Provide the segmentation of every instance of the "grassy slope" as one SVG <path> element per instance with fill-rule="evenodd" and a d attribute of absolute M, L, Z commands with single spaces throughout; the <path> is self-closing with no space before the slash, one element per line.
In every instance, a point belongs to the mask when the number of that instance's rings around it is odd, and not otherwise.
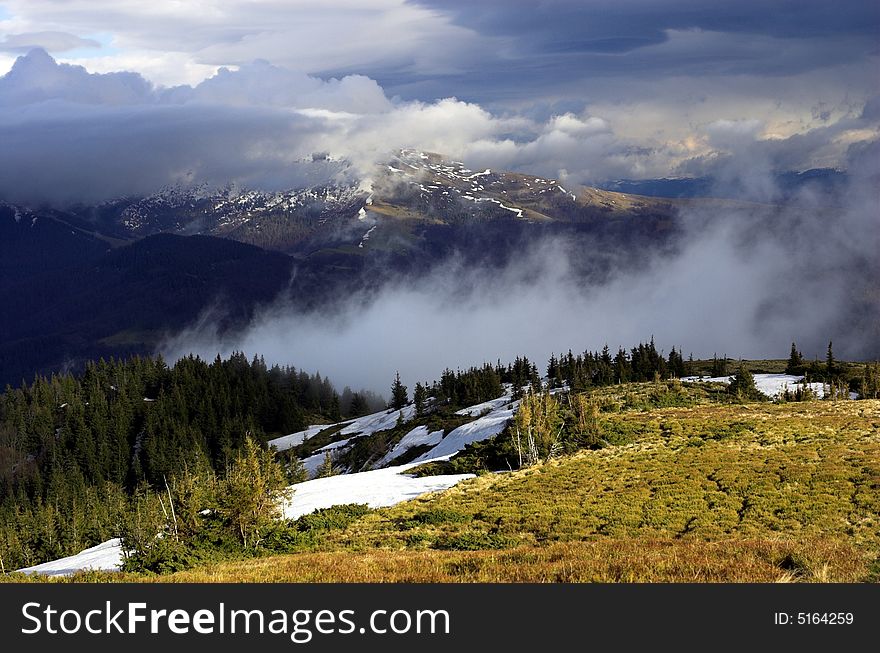
<path fill-rule="evenodd" d="M 630 444 L 580 453 L 520 472 L 482 475 L 445 492 L 368 514 L 346 529 L 329 533 L 316 552 L 223 563 L 158 578 L 167 582 L 206 581 L 649 581 L 877 581 L 880 576 L 880 401 L 813 402 L 798 404 L 701 405 L 604 415 L 604 428 L 629 435 Z M 149 580 L 143 577 L 91 575 L 106 580 Z"/>

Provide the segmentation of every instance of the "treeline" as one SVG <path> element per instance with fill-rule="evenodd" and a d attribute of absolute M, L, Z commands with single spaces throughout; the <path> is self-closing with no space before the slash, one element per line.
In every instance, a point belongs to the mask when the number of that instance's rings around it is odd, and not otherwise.
<path fill-rule="evenodd" d="M 488 363 L 480 367 L 472 367 L 465 371 L 459 370 L 455 372 L 448 368 L 442 373 L 440 380 L 433 385 L 428 392 L 441 401 L 460 406 L 466 406 L 478 404 L 495 398 L 502 395 L 504 391 L 502 383 L 508 381 L 509 375 L 506 370 L 501 369 L 500 363 L 494 367 Z"/>
<path fill-rule="evenodd" d="M 479 404 L 499 397 L 504 394 L 504 384 L 512 384 L 514 397 L 521 396 L 523 388 L 530 386 L 539 390 L 543 385 L 536 365 L 524 356 L 517 356 L 514 362 L 504 366 L 499 359 L 495 365 L 486 362 L 481 367 L 473 366 L 465 370 L 453 370 L 446 367 L 438 381 L 428 384 L 417 383 L 413 395 L 417 414 L 421 414 L 428 396 L 441 403 L 464 407 Z M 399 408 L 407 401 L 406 387 L 400 384 L 399 374 L 391 388 L 392 396 L 392 407 Z"/>
<path fill-rule="evenodd" d="M 688 371 L 680 351 L 673 347 L 668 356 L 664 357 L 657 349 L 652 338 L 648 344 L 641 343 L 628 352 L 621 347 L 613 357 L 607 345 L 599 352 L 586 352 L 576 355 L 569 351 L 567 355 L 551 355 L 547 368 L 547 377 L 552 387 L 566 386 L 577 393 L 591 386 L 601 386 L 631 382 L 640 382 L 663 378 L 685 376 Z"/>
<path fill-rule="evenodd" d="M 785 374 L 804 376 L 805 383 L 820 382 L 828 386 L 828 395 L 845 397 L 848 392 L 853 392 L 863 399 L 880 399 L 880 364 L 867 362 L 862 366 L 841 363 L 835 356 L 833 349 L 833 341 L 829 341 L 826 351 L 825 360 L 821 362 L 817 359 L 807 361 L 795 342 L 792 342 L 789 357 L 786 364 Z"/>
<path fill-rule="evenodd" d="M 17 389 L 8 388 L 0 398 L 0 546 L 7 551 L 1 567 L 28 565 L 69 554 L 101 541 L 116 530 L 128 507 L 125 499 L 143 485 L 161 489 L 167 480 L 186 469 L 201 469 L 223 474 L 250 437 L 263 443 L 268 435 L 295 432 L 316 421 L 337 421 L 343 418 L 340 397 L 328 379 L 290 367 L 268 367 L 260 357 L 249 360 L 241 353 L 209 363 L 193 356 L 183 359 L 170 368 L 159 357 L 89 363 L 79 377 L 67 374 L 42 377 Z M 361 398 L 364 413 L 371 407 Z"/>

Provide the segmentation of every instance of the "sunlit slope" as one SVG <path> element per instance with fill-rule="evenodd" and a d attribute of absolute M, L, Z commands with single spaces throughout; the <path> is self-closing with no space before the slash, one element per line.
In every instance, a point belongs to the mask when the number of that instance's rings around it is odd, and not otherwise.
<path fill-rule="evenodd" d="M 218 565 L 173 575 L 167 580 L 475 581 L 591 581 L 852 581 L 877 580 L 880 564 L 880 401 L 816 401 L 797 404 L 708 405 L 604 415 L 603 430 L 622 444 L 558 459 L 524 471 L 480 476 L 443 493 L 367 514 L 348 528 L 327 534 L 319 552 Z"/>

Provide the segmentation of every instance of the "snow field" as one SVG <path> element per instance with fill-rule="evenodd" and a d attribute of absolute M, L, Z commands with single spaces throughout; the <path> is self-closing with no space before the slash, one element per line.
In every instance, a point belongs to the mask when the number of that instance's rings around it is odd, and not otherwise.
<path fill-rule="evenodd" d="M 114 538 L 70 556 L 30 567 L 17 570 L 26 573 L 37 573 L 49 576 L 66 576 L 82 570 L 99 570 L 116 571 L 120 569 L 123 561 L 123 554 L 120 538 Z"/>
<path fill-rule="evenodd" d="M 439 431 L 429 432 L 428 426 L 419 426 L 408 433 L 380 460 L 376 463 L 375 467 L 380 468 L 386 465 L 403 454 L 412 447 L 423 445 L 436 445 L 443 439 L 443 431 Z"/>
<path fill-rule="evenodd" d="M 754 374 L 755 384 L 759 391 L 772 398 L 782 395 L 786 389 L 794 392 L 798 386 L 802 386 L 805 377 L 785 374 Z M 696 376 L 681 377 L 682 382 L 713 382 L 729 384 L 734 375 L 720 377 Z M 820 398 L 824 397 L 824 383 L 810 383 L 806 385 Z"/>
<path fill-rule="evenodd" d="M 294 519 L 322 508 L 353 503 L 366 504 L 372 508 L 391 506 L 427 493 L 445 490 L 474 475 L 470 474 L 442 475 L 417 478 L 403 473 L 423 463 L 415 462 L 404 465 L 351 474 L 347 474 L 315 479 L 291 486 L 293 494 L 283 507 L 285 519 Z"/>

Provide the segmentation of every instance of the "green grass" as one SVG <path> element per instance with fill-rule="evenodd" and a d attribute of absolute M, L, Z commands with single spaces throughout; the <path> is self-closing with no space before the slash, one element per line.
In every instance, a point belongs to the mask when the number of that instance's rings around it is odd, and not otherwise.
<path fill-rule="evenodd" d="M 372 513 L 325 541 L 321 549 L 365 551 L 387 550 L 540 548 L 561 543 L 588 542 L 687 542 L 690 549 L 704 547 L 709 555 L 720 542 L 796 543 L 810 541 L 830 543 L 828 560 L 810 558 L 810 569 L 829 568 L 830 579 L 846 578 L 833 570 L 859 567 L 860 579 L 869 580 L 880 556 L 880 401 L 844 401 L 789 404 L 704 405 L 605 415 L 603 429 L 626 434 L 628 443 L 580 453 L 519 472 L 483 475 L 443 493 Z M 779 560 L 780 575 L 801 569 L 807 552 L 791 553 Z"/>
<path fill-rule="evenodd" d="M 651 393 L 653 384 L 599 392 L 621 405 L 601 413 L 601 425 L 609 446 L 567 456 L 521 471 L 483 474 L 440 494 L 429 495 L 391 508 L 353 513 L 333 528 L 315 531 L 297 554 L 215 563 L 155 579 L 173 581 L 563 581 L 718 582 L 819 581 L 878 582 L 880 573 L 880 400 L 734 404 L 712 403 L 711 389 L 683 389 L 685 406 L 642 409 L 627 405 L 625 394 Z M 86 580 L 145 580 L 141 576 L 91 575 Z"/>

